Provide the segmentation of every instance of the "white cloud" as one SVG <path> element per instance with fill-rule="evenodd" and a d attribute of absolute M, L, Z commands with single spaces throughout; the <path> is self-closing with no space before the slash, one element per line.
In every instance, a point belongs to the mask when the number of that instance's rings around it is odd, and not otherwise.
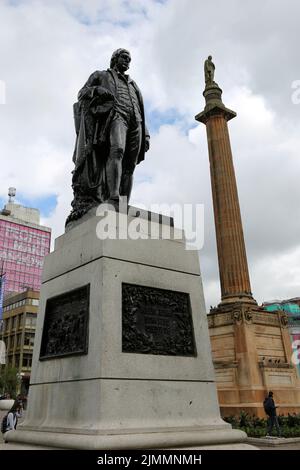
<path fill-rule="evenodd" d="M 282 299 L 286 299 L 299 296 L 300 274 L 300 247 L 296 247 L 298 248 L 281 253 L 276 256 L 266 257 L 257 262 L 254 267 L 253 272 L 255 280 L 255 288 L 257 293 L 262 300 L 263 301 L 271 300 L 277 298 Z M 280 296 L 276 293 L 280 291 Z"/>

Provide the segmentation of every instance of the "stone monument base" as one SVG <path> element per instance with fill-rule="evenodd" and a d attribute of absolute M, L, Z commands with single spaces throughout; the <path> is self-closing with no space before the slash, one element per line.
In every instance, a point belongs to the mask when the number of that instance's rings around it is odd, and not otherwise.
<path fill-rule="evenodd" d="M 300 412 L 300 381 L 296 366 L 291 361 L 293 351 L 292 350 L 287 315 L 283 312 L 269 312 L 254 304 L 243 302 L 236 302 L 231 304 L 220 305 L 212 310 L 208 317 L 209 329 L 211 340 L 221 414 L 224 418 L 231 416 L 239 416 L 242 411 L 262 418 L 266 418 L 266 414 L 263 408 L 263 402 L 269 391 L 273 391 L 276 405 L 279 406 L 277 413 L 286 415 Z"/>
<path fill-rule="evenodd" d="M 8 442 L 31 445 L 42 446 L 48 449 L 52 448 L 56 449 L 75 450 L 137 450 L 141 449 L 186 450 L 202 449 L 205 450 L 256 450 L 255 446 L 246 443 L 247 436 L 243 432 L 236 430 L 231 430 L 227 427 L 222 430 L 210 429 L 200 428 L 189 429 L 179 428 L 162 432 L 157 429 L 150 432 L 142 428 L 134 433 L 122 434 L 110 434 L 111 431 L 101 434 L 86 434 L 75 432 L 73 434 L 70 428 L 67 433 L 57 432 L 43 432 L 20 429 L 14 432 L 7 432 L 6 437 Z"/>
<path fill-rule="evenodd" d="M 120 449 L 217 448 L 252 448 L 242 443 L 247 435 L 234 429 L 220 418 L 197 251 L 186 250 L 183 232 L 174 228 L 171 219 L 153 214 L 140 212 L 130 215 L 109 211 L 101 217 L 96 215 L 78 224 L 56 240 L 55 249 L 45 260 L 27 413 L 25 420 L 17 429 L 4 435 L 7 441 L 69 449 Z M 103 228 L 109 217 L 109 238 L 104 239 Z M 128 239 L 128 229 L 132 237 L 136 227 L 141 239 Z M 118 239 L 111 239 L 114 228 L 118 233 Z M 168 240 L 163 234 L 170 230 Z"/>

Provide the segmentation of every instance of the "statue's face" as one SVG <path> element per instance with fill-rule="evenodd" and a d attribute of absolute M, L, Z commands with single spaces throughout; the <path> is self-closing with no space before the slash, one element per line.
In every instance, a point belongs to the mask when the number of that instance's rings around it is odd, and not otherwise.
<path fill-rule="evenodd" d="M 122 73 L 123 73 L 129 69 L 130 61 L 131 63 L 131 58 L 129 53 L 124 51 L 125 52 L 121 52 L 121 53 L 118 57 L 115 67 Z"/>

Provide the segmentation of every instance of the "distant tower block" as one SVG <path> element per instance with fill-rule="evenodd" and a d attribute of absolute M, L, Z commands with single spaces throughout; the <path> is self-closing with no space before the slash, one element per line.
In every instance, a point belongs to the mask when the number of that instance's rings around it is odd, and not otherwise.
<path fill-rule="evenodd" d="M 15 202 L 16 188 L 9 186 L 8 193 L 9 199 L 2 210 L 0 208 L 0 273 L 2 265 L 6 275 L 4 296 L 20 293 L 29 288 L 40 291 L 43 264 L 45 256 L 49 253 L 50 249 L 51 229 L 40 224 L 40 213 L 38 209 L 24 206 Z"/>

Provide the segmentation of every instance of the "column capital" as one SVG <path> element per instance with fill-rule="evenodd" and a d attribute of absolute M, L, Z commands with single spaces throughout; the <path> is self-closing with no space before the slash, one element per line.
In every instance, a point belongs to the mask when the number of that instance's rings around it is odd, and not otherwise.
<path fill-rule="evenodd" d="M 212 84 L 214 85 L 207 86 L 202 94 L 204 95 L 206 102 L 205 110 L 195 116 L 196 120 L 205 124 L 210 117 L 216 115 L 223 115 L 226 121 L 228 121 L 236 116 L 235 112 L 225 107 L 222 101 L 222 91 L 217 84 Z"/>

